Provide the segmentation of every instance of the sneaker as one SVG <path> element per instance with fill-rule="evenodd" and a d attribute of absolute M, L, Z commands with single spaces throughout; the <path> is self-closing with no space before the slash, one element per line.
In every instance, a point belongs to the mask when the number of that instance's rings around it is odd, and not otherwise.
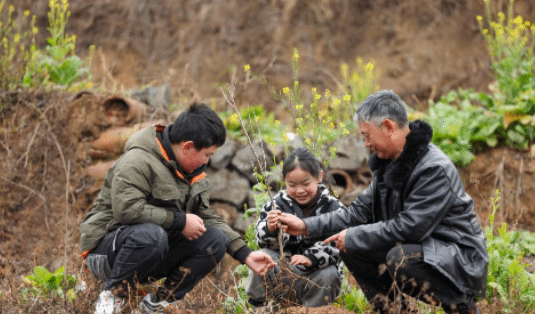
<path fill-rule="evenodd" d="M 481 314 L 481 310 L 480 312 L 479 308 L 475 307 L 471 314 Z"/>
<path fill-rule="evenodd" d="M 170 302 L 164 300 L 159 302 L 157 296 L 151 294 L 147 294 L 143 299 L 140 304 L 140 308 L 143 314 L 163 313 L 167 309 L 178 309 L 178 301 Z"/>
<path fill-rule="evenodd" d="M 104 290 L 100 294 L 96 306 L 95 314 L 120 314 L 123 306 L 125 303 L 125 299 L 117 297 L 109 290 Z"/>

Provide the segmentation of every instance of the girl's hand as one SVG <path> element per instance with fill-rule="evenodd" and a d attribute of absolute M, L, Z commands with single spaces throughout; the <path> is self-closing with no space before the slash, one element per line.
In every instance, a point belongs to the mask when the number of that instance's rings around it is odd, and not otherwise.
<path fill-rule="evenodd" d="M 290 262 L 291 264 L 296 266 L 298 265 L 302 265 L 306 267 L 308 267 L 312 266 L 312 263 L 310 259 L 305 256 L 301 255 L 293 255 Z"/>
<path fill-rule="evenodd" d="M 270 233 L 274 233 L 276 229 L 280 228 L 281 227 L 281 223 L 279 222 L 279 218 L 282 214 L 283 213 L 279 210 L 273 210 L 269 212 L 268 211 L 267 220 L 267 226 L 268 230 Z"/>

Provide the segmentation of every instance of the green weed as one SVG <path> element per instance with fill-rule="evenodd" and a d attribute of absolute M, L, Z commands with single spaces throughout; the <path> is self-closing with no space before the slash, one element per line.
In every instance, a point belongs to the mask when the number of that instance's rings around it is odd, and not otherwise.
<path fill-rule="evenodd" d="M 512 313 L 514 309 L 521 308 L 524 314 L 535 308 L 535 276 L 526 271 L 527 264 L 523 263 L 522 259 L 525 253 L 535 254 L 533 243 L 535 243 L 535 234 L 523 233 L 529 239 L 527 244 L 523 244 L 520 240 L 520 232 L 507 231 L 507 224 L 503 222 L 501 227 L 496 230 L 494 225 L 495 213 L 497 210 L 500 197 L 499 190 L 496 195 L 492 200 L 492 211 L 489 226 L 485 228 L 485 234 L 487 241 L 487 248 L 489 255 L 489 259 L 486 298 L 491 303 L 494 296 L 498 297 L 504 306 L 503 312 Z M 497 231 L 498 236 L 494 235 Z"/>
<path fill-rule="evenodd" d="M 474 151 L 480 150 L 486 147 L 495 147 L 498 143 L 498 137 L 499 131 L 503 129 L 500 116 L 494 113 L 489 112 L 480 106 L 473 105 L 472 102 L 479 100 L 480 94 L 467 90 L 459 90 L 458 92 L 452 91 L 443 97 L 436 103 L 432 102 L 427 115 L 423 118 L 433 127 L 433 137 L 432 141 L 445 153 L 446 153 L 455 164 L 465 166 L 475 159 Z"/>
<path fill-rule="evenodd" d="M 33 271 L 33 275 L 29 275 L 23 278 L 24 282 L 30 285 L 30 288 L 25 288 L 22 292 L 23 296 L 26 295 L 41 296 L 54 298 L 58 297 L 66 299 L 70 301 L 74 300 L 76 296 L 75 290 L 76 280 L 75 276 L 66 274 L 63 266 L 59 267 L 53 274 L 43 266 L 36 266 Z"/>
<path fill-rule="evenodd" d="M 48 17 L 50 25 L 47 29 L 51 36 L 47 38 L 48 45 L 42 50 L 35 51 L 30 67 L 23 77 L 23 84 L 29 87 L 33 87 L 39 84 L 43 84 L 52 83 L 64 87 L 68 89 L 76 83 L 84 87 L 88 85 L 90 80 L 89 69 L 84 66 L 84 62 L 80 57 L 75 54 L 75 47 L 76 35 L 66 35 L 65 29 L 70 13 L 67 0 L 49 0 L 49 8 Z M 89 59 L 91 58 L 91 53 Z"/>

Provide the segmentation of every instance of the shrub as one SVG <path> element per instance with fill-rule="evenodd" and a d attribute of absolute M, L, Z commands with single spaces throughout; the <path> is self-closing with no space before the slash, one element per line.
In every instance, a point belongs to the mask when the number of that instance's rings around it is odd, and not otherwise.
<path fill-rule="evenodd" d="M 525 253 L 535 254 L 535 234 L 526 232 L 523 232 L 523 238 L 520 242 L 520 232 L 508 231 L 506 223 L 502 223 L 501 227 L 496 230 L 494 225 L 495 213 L 497 210 L 500 197 L 498 190 L 496 196 L 492 200 L 492 211 L 489 226 L 485 228 L 485 234 L 487 241 L 487 247 L 489 258 L 487 285 L 487 298 L 490 303 L 494 296 L 498 297 L 502 303 L 506 312 L 512 312 L 514 309 L 521 308 L 523 314 L 535 308 L 535 276 L 526 271 L 527 264 L 523 263 L 522 259 Z M 529 239 L 526 244 L 523 243 L 525 239 Z M 494 235 L 497 232 L 499 236 Z"/>
<path fill-rule="evenodd" d="M 0 37 L 3 41 L 0 45 L 0 87 L 6 89 L 14 89 L 20 86 L 22 78 L 27 71 L 31 60 L 35 59 L 35 34 L 39 31 L 35 26 L 35 15 L 30 16 L 30 12 L 26 11 L 19 16 L 17 20 L 12 16 L 15 10 L 14 5 L 10 5 L 4 17 L 0 19 Z M 5 0 L 0 1 L 0 14 L 4 15 Z"/>

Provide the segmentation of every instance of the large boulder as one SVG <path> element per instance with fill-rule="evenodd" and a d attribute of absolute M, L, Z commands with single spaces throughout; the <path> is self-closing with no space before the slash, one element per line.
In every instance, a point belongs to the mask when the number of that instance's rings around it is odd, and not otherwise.
<path fill-rule="evenodd" d="M 263 141 L 255 141 L 252 146 L 250 145 L 238 150 L 231 162 L 231 165 L 244 176 L 249 180 L 252 185 L 256 184 L 258 181 L 254 174 L 256 168 L 259 173 L 261 168 L 269 170 L 273 163 L 273 156 L 268 148 L 268 144 Z"/>
<path fill-rule="evenodd" d="M 232 205 L 237 209 L 241 210 L 248 199 L 248 194 L 251 187 L 247 178 L 245 178 L 235 171 L 231 171 L 225 168 L 218 170 L 214 170 L 209 168 L 206 170 L 211 186 L 209 191 L 210 193 L 210 202 L 224 202 Z"/>
<path fill-rule="evenodd" d="M 224 145 L 218 148 L 210 158 L 209 165 L 211 168 L 218 169 L 226 168 L 231 162 L 235 154 L 238 149 L 239 145 L 235 140 L 231 138 L 227 138 Z"/>

